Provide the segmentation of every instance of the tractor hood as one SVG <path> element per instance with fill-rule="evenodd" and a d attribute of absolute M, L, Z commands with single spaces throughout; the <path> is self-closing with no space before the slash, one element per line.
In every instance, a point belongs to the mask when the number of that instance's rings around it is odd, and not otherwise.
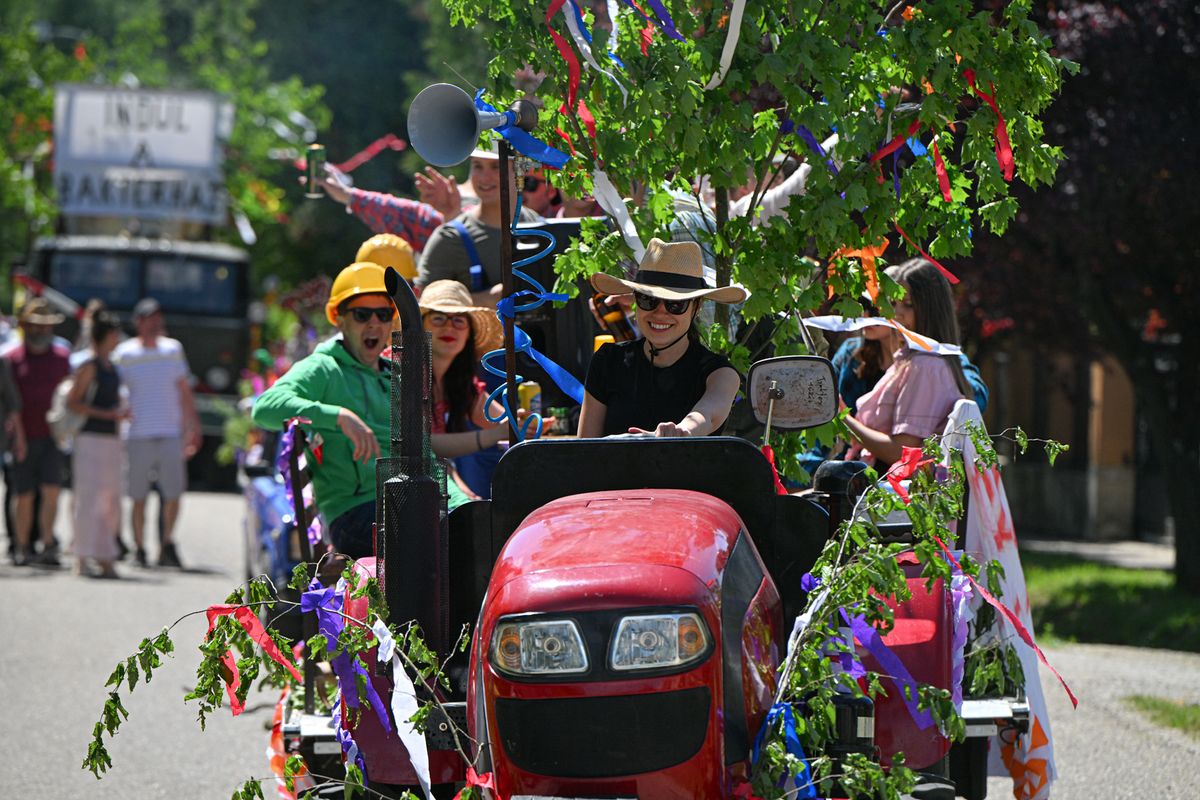
<path fill-rule="evenodd" d="M 663 605 L 708 605 L 718 596 L 729 556 L 743 526 L 739 517 L 725 502 L 706 494 L 678 489 L 643 489 L 598 492 L 572 496 L 551 502 L 529 515 L 508 540 L 493 570 L 489 594 L 505 608 L 496 610 L 537 612 Z"/>

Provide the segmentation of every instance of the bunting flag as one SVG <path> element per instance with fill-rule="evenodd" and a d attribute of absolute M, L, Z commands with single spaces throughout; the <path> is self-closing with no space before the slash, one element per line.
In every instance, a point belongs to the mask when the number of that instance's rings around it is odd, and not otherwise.
<path fill-rule="evenodd" d="M 278 646 L 266 631 L 256 613 L 249 606 L 232 604 L 216 604 L 208 607 L 206 611 L 208 626 L 205 638 L 210 637 L 220 617 L 231 616 L 240 624 L 252 641 L 263 649 L 264 653 L 285 668 L 298 681 L 303 681 L 302 676 L 294 664 L 284 657 Z M 244 704 L 237 698 L 237 692 L 241 685 L 239 671 L 231 648 L 225 652 L 221 659 L 223 667 L 222 677 L 225 682 L 233 716 L 238 716 L 244 709 Z"/>
<path fill-rule="evenodd" d="M 931 256 L 911 239 L 907 233 L 902 229 L 897 220 L 893 225 L 897 231 L 907 243 L 915 249 L 923 257 L 935 266 L 951 284 L 956 284 L 960 281 L 952 272 Z"/>
<path fill-rule="evenodd" d="M 569 159 L 568 155 L 542 142 L 516 125 L 514 112 L 506 112 L 510 122 L 493 130 L 501 136 L 520 153 L 553 169 L 561 169 Z M 497 109 L 482 98 L 485 90 L 480 89 L 475 96 L 474 103 L 479 111 L 499 113 Z"/>
<path fill-rule="evenodd" d="M 493 773 L 488 772 L 481 775 L 477 773 L 473 766 L 468 766 L 467 769 L 465 787 L 456 794 L 454 800 L 461 800 L 469 789 L 489 790 L 495 793 L 496 789 L 495 781 Z"/>
<path fill-rule="evenodd" d="M 933 463 L 932 459 L 922 457 L 923 453 L 920 447 L 903 446 L 901 458 L 890 467 L 886 474 L 886 479 L 893 490 L 903 501 L 906 505 L 910 503 L 910 498 L 903 482 L 909 479 L 923 466 Z"/>
<path fill-rule="evenodd" d="M 932 150 L 935 172 L 943 198 L 946 203 L 952 203 L 951 186 L 947 170 L 939 150 L 937 139 L 935 137 L 932 143 Z"/>
<path fill-rule="evenodd" d="M 746 0 L 734 0 L 732 9 L 728 18 L 726 37 L 721 53 L 718 70 L 704 87 L 707 90 L 715 89 L 723 82 L 731 65 L 732 59 L 739 41 Z"/>
<path fill-rule="evenodd" d="M 830 278 L 834 275 L 833 262 L 839 258 L 849 258 L 856 257 L 860 259 L 866 278 L 866 290 L 872 301 L 876 300 L 879 294 L 879 285 L 875 259 L 882 257 L 887 248 L 887 240 L 883 239 L 878 244 L 855 249 L 843 248 L 835 252 L 830 258 L 829 271 Z M 832 282 L 829 287 L 829 297 L 833 296 Z"/>
<path fill-rule="evenodd" d="M 761 748 L 767 732 L 778 720 L 782 720 L 785 746 L 788 753 L 796 759 L 800 766 L 799 770 L 793 777 L 795 792 L 788 791 L 788 797 L 804 799 L 817 797 L 809 764 L 798 735 L 794 713 L 790 703 L 777 702 L 770 709 L 754 740 L 751 755 L 751 765 L 756 765 L 760 758 Z M 781 685 L 787 682 L 781 681 Z"/>
<path fill-rule="evenodd" d="M 547 29 L 559 52 L 567 66 L 568 74 L 568 81 L 566 102 L 567 108 L 574 108 L 576 105 L 581 77 L 581 68 L 578 60 L 564 37 L 555 30 L 552 24 L 552 19 L 562 8 L 567 0 L 552 0 L 545 14 L 545 21 Z"/>
<path fill-rule="evenodd" d="M 605 69 L 596 61 L 592 49 L 592 37 L 587 28 L 578 4 L 575 0 L 566 0 L 566 5 L 563 9 L 563 15 L 569 32 L 576 45 L 588 66 L 613 82 L 621 92 L 623 100 L 623 105 L 627 103 L 628 97 L 628 91 L 617 77 L 610 71 Z M 617 29 L 614 25 L 613 35 L 610 39 L 614 37 Z"/>
<path fill-rule="evenodd" d="M 991 94 L 983 92 L 976 84 L 976 72 L 972 69 L 965 69 L 963 74 L 972 90 L 991 107 L 996 116 L 997 120 L 994 130 L 995 146 L 995 152 L 1005 180 L 1011 182 L 1014 176 L 1015 162 L 1005 120 L 1001 113 L 995 98 L 995 89 L 994 84 L 989 83 Z"/>

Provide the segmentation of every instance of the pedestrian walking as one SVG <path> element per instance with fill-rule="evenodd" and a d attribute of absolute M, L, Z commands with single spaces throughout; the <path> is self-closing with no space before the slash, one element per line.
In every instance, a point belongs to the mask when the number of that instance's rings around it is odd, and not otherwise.
<path fill-rule="evenodd" d="M 154 298 L 144 298 L 135 305 L 132 316 L 137 335 L 116 347 L 112 359 L 127 390 L 131 417 L 125 433 L 127 494 L 132 499 L 131 524 L 135 541 L 137 564 L 147 566 L 144 534 L 146 501 L 152 484 L 156 483 L 162 500 L 160 566 L 181 567 L 173 535 L 186 482 L 185 463 L 201 446 L 201 429 L 189 381 L 190 373 L 181 342 L 166 336 L 161 306 Z"/>
<path fill-rule="evenodd" d="M 67 403 L 69 410 L 86 418 L 83 426 L 74 439 L 72 460 L 74 535 L 72 551 L 76 559 L 76 574 L 88 574 L 89 562 L 94 561 L 99 568 L 98 577 L 117 578 L 114 563 L 119 556 L 117 541 L 113 534 L 120 524 L 121 500 L 121 474 L 112 466 L 123 461 L 123 448 L 118 433 L 118 423 L 129 416 L 121 401 L 119 375 L 110 358 L 120 339 L 120 324 L 116 317 L 108 312 L 101 311 L 93 315 L 90 327 L 92 357 L 78 367 Z"/>
<path fill-rule="evenodd" d="M 6 355 L 21 401 L 21 424 L 25 439 L 24 453 L 14 452 L 12 488 L 16 496 L 15 522 L 16 528 L 15 563 L 59 566 L 54 532 L 60 491 L 66 480 L 66 457 L 52 437 L 46 418 L 56 387 L 70 373 L 68 349 L 54 342 L 53 328 L 65 319 L 45 299 L 35 297 L 26 302 L 18 317 L 24 340 Z M 31 547 L 31 534 L 34 522 L 35 498 L 40 489 L 41 495 L 39 526 L 42 548 L 35 556 Z"/>

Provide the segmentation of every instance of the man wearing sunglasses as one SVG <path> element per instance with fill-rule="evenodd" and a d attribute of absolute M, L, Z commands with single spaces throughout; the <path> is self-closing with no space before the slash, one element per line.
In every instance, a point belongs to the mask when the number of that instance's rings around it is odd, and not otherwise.
<path fill-rule="evenodd" d="M 318 504 L 329 525 L 330 535 L 338 551 L 355 558 L 373 555 L 372 527 L 375 501 L 375 459 L 389 454 L 391 362 L 380 355 L 389 344 L 396 311 L 385 287 L 383 267 L 363 261 L 344 268 L 334 281 L 326 308 L 327 319 L 339 329 L 340 337 L 321 343 L 312 354 L 296 364 L 256 400 L 253 409 L 254 422 L 265 429 L 280 430 L 292 418 L 304 419 L 315 447 L 321 446 L 321 458 L 313 463 L 313 483 Z"/>

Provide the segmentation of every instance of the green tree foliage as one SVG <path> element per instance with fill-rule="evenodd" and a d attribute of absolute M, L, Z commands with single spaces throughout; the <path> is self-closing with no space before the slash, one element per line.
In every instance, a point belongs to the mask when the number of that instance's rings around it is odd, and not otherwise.
<path fill-rule="evenodd" d="M 260 238 L 251 253 L 258 272 L 300 277 L 307 274 L 288 250 L 286 221 L 291 205 L 284 187 L 294 182 L 295 170 L 290 164 L 272 157 L 278 148 L 303 136 L 292 112 L 300 113 L 322 128 L 329 118 L 321 100 L 322 90 L 293 77 L 273 80 L 266 65 L 267 46 L 256 32 L 253 15 L 257 0 L 209 0 L 199 3 L 116 0 L 76 9 L 75 4 L 18 2 L 5 12 L 0 52 L 4 90 L 0 97 L 0 120 L 15 123 L 9 130 L 21 131 L 0 145 L 0 202 L 7 211 L 0 222 L 1 259 L 6 266 L 25 251 L 32 236 L 52 232 L 55 220 L 50 147 L 54 84 L 67 81 L 215 91 L 236 104 L 234 131 L 226 148 L 226 183 L 232 206 L 247 216 Z M 236 231 L 226 227 L 215 236 L 236 242 Z"/>
<path fill-rule="evenodd" d="M 1200 17 L 1194 4 L 1180 2 L 1087 3 L 1071 1 L 1041 8 L 1038 17 L 1058 53 L 1081 63 L 1080 74 L 1065 85 L 1062 97 L 1047 114 L 1046 124 L 1068 154 L 1058 185 L 1045 192 L 1019 192 L 1023 212 L 1003 241 L 982 236 L 977 258 L 967 271 L 973 292 L 989 299 L 992 311 L 1012 317 L 1021 347 L 1082 353 L 1087 347 L 1114 355 L 1131 376 L 1152 452 L 1137 479 L 1165 484 L 1175 525 L 1176 573 L 1180 587 L 1200 595 L 1200 523 L 1192 507 L 1194 467 L 1200 462 L 1200 428 L 1179 422 L 1189 404 L 1200 394 L 1200 335 L 1191 324 L 1200 314 L 1194 210 L 1187 200 L 1190 179 L 1200 173 L 1196 148 L 1191 145 L 1198 120 L 1196 106 L 1179 96 L 1179 88 L 1200 81 Z"/>
<path fill-rule="evenodd" d="M 802 257 L 815 256 L 823 263 L 838 253 L 895 242 L 891 261 L 917 254 L 896 236 L 896 224 L 937 259 L 968 254 L 974 230 L 1003 231 L 1018 209 L 995 152 L 996 113 L 968 86 L 967 70 L 974 70 L 980 90 L 996 97 L 1015 156 L 1015 182 L 1032 187 L 1051 182 L 1062 151 L 1044 141 L 1041 116 L 1058 89 L 1067 63 L 1052 55 L 1024 0 L 990 11 L 956 0 L 906 6 L 850 0 L 807 0 L 748 4 L 730 71 L 717 89 L 704 89 L 717 69 L 729 22 L 725 3 L 665 2 L 683 41 L 655 32 L 644 56 L 640 48 L 643 20 L 621 3 L 614 50 L 626 67 L 614 73 L 629 91 L 627 100 L 616 83 L 585 67 L 579 95 L 597 120 L 594 144 L 576 114 L 548 114 L 539 130 L 548 139 L 556 127 L 568 132 L 580 154 L 565 170 L 570 193 L 591 192 L 591 170 L 599 162 L 625 197 L 645 186 L 645 202 L 632 210 L 642 239 L 666 235 L 676 213 L 667 186 L 687 192 L 699 176 L 708 175 L 716 193 L 716 225 L 709 237 L 717 256 L 717 281 L 738 280 L 754 293 L 741 312 L 748 322 L 821 307 L 831 290 L 841 298 L 833 308 L 854 314 L 857 296 L 871 283 L 871 270 L 858 258 L 835 257 L 828 274 Z M 487 18 L 499 23 L 490 37 L 492 98 L 498 106 L 512 98 L 509 77 L 526 64 L 548 75 L 538 94 L 554 111 L 568 94 L 568 72 L 547 28 L 544 4 L 447 0 L 453 22 L 472 27 Z M 782 130 L 787 119 L 823 139 L 836 129 L 841 140 L 832 154 L 841 166 L 836 175 L 816 158 L 806 194 L 790 201 L 790 224 L 751 225 L 746 217 L 728 218 L 728 193 L 747 183 L 748 170 L 759 183 L 771 179 L 775 155 L 811 155 L 802 138 Z M 953 201 L 945 202 L 931 158 L 900 161 L 900 197 L 894 189 L 891 157 L 873 163 L 869 156 L 914 125 L 928 146 L 936 139 L 948 169 Z M 558 267 L 567 279 L 601 268 L 615 271 L 628 252 L 618 236 L 596 223 Z M 584 8 L 599 59 L 609 46 L 604 6 Z M 790 314 L 776 325 L 775 342 L 782 347 L 799 339 L 797 316 Z M 724 331 L 716 331 L 718 345 L 727 343 L 737 361 L 750 356 Z M 550 23 L 565 37 L 564 19 L 558 15 Z"/>

